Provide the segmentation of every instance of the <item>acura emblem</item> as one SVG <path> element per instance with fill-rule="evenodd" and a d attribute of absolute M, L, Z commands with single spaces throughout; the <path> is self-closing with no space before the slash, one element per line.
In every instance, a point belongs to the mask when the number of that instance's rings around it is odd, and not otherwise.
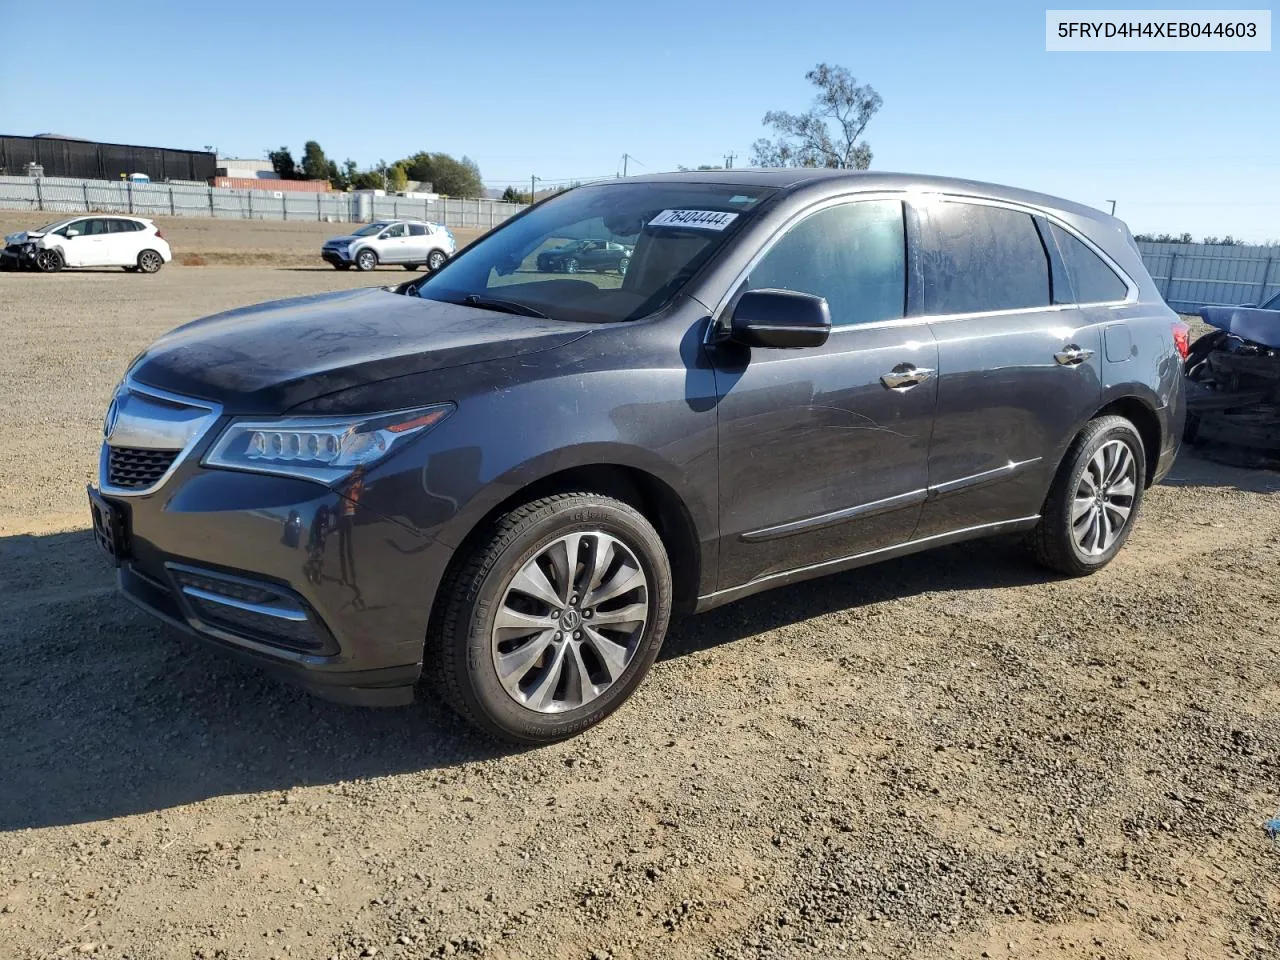
<path fill-rule="evenodd" d="M 115 428 L 119 413 L 117 400 L 114 396 L 110 403 L 104 419 L 103 431 L 104 437 L 109 439 Z"/>

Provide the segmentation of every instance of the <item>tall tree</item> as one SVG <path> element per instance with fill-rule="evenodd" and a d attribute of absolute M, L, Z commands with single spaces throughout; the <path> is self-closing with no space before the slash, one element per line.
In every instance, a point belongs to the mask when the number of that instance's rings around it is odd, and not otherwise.
<path fill-rule="evenodd" d="M 469 158 L 465 156 L 458 160 L 447 154 L 439 152 L 419 152 L 401 161 L 409 179 L 421 182 L 430 182 L 435 192 L 455 197 L 480 197 L 483 193 L 483 187 L 478 166 Z"/>
<path fill-rule="evenodd" d="M 281 146 L 278 150 L 269 152 L 268 157 L 276 174 L 282 179 L 290 180 L 298 178 L 296 165 L 288 146 Z"/>
<path fill-rule="evenodd" d="M 330 164 L 318 142 L 312 140 L 305 143 L 303 156 L 301 164 L 301 171 L 304 179 L 315 180 L 324 180 L 330 178 Z"/>
<path fill-rule="evenodd" d="M 530 201 L 530 195 L 526 192 L 522 192 L 512 186 L 507 186 L 503 192 L 501 199 L 504 202 L 520 204 L 528 204 Z"/>
<path fill-rule="evenodd" d="M 806 73 L 806 78 L 818 89 L 813 106 L 806 113 L 794 114 L 783 111 L 768 111 L 761 122 L 777 134 L 776 139 L 760 138 L 752 146 L 752 163 L 757 166 L 773 167 L 784 166 L 863 169 L 870 167 L 872 153 L 869 144 L 860 138 L 872 118 L 882 105 L 882 97 L 869 85 L 858 85 L 855 77 L 844 67 L 823 63 Z"/>
<path fill-rule="evenodd" d="M 405 168 L 401 163 L 397 163 L 390 167 L 388 175 L 389 189 L 394 192 L 402 192 L 406 190 L 408 178 Z"/>

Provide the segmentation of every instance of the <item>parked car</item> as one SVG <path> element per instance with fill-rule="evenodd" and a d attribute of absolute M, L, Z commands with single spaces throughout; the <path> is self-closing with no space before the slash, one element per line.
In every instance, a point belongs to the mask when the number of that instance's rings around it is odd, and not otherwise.
<path fill-rule="evenodd" d="M 1015 189 L 940 178 L 804 169 L 643 176 L 572 189 L 509 220 L 432 274 L 400 285 L 287 300 L 199 320 L 157 340 L 132 363 L 110 404 L 91 507 L 96 535 L 116 564 L 121 592 L 163 620 L 284 674 L 330 698 L 365 704 L 405 704 L 425 672 L 454 709 L 490 734 L 532 744 L 570 736 L 601 720 L 632 694 L 656 658 L 673 612 L 701 611 L 768 589 L 970 538 L 1020 533 L 1042 565 L 1071 576 L 1103 568 L 1130 536 L 1145 490 L 1171 468 L 1185 416 L 1180 368 L 1186 329 L 1163 301 L 1122 223 L 1089 207 Z M 547 241 L 599 222 L 635 254 L 621 286 L 586 277 L 518 272 Z"/>
<path fill-rule="evenodd" d="M 362 271 L 372 270 L 381 264 L 400 265 L 413 271 L 424 265 L 433 272 L 439 269 L 456 250 L 456 241 L 451 230 L 442 225 L 414 220 L 384 220 L 369 224 L 349 235 L 333 238 L 325 242 L 322 248 L 322 258 L 337 269 L 344 270 L 353 266 Z"/>
<path fill-rule="evenodd" d="M 538 254 L 536 260 L 538 270 L 544 272 L 576 273 L 580 270 L 592 270 L 599 272 L 609 270 L 625 275 L 630 263 L 632 248 L 624 244 L 603 239 L 583 239 L 569 242 Z"/>
<path fill-rule="evenodd" d="M 61 220 L 36 230 L 6 235 L 4 248 L 0 255 L 0 263 L 12 267 L 30 267 L 46 272 L 56 272 L 66 267 L 119 266 L 130 272 L 154 273 L 173 259 L 171 249 L 161 230 L 149 219 L 120 216 L 92 215 Z"/>

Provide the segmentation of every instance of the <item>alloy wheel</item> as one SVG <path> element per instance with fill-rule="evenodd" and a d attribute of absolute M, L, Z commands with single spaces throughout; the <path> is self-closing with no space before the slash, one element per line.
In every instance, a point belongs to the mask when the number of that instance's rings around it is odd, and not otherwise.
<path fill-rule="evenodd" d="M 635 654 L 649 618 L 649 581 L 633 550 L 616 537 L 598 530 L 567 533 L 541 548 L 519 568 L 505 588 L 492 628 L 491 651 L 498 679 L 509 696 L 524 707 L 540 713 L 559 713 L 575 709 L 595 700 L 621 678 Z"/>
<path fill-rule="evenodd" d="M 1130 520 L 1137 490 L 1136 461 L 1127 443 L 1121 440 L 1111 440 L 1101 446 L 1090 459 L 1081 476 L 1071 507 L 1072 533 L 1077 546 L 1086 556 L 1096 556 L 1104 553 L 1115 544 Z"/>

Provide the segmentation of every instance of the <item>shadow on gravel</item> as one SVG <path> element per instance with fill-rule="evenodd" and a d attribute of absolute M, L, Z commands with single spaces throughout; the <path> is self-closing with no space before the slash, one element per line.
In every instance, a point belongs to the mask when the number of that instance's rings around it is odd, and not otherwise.
<path fill-rule="evenodd" d="M 389 710 L 351 708 L 324 702 L 152 621 L 114 594 L 113 577 L 86 530 L 48 535 L 0 537 L 0 831 L 97 821 L 197 802 L 210 797 L 450 768 L 515 752 L 476 733 L 433 700 Z M 842 610 L 915 595 L 1020 586 L 1051 577 L 1008 539 L 960 544 L 776 590 L 673 624 L 661 657 L 671 659 Z M 1254 490 L 1275 489 L 1273 476 L 1187 459 L 1166 483 L 1182 486 L 1234 486 Z"/>
<path fill-rule="evenodd" d="M 1226 487 L 1254 493 L 1267 493 L 1280 492 L 1280 472 L 1261 469 L 1250 469 L 1214 461 L 1201 456 L 1184 447 L 1169 475 L 1162 481 L 1162 485 L 1176 487 Z"/>

